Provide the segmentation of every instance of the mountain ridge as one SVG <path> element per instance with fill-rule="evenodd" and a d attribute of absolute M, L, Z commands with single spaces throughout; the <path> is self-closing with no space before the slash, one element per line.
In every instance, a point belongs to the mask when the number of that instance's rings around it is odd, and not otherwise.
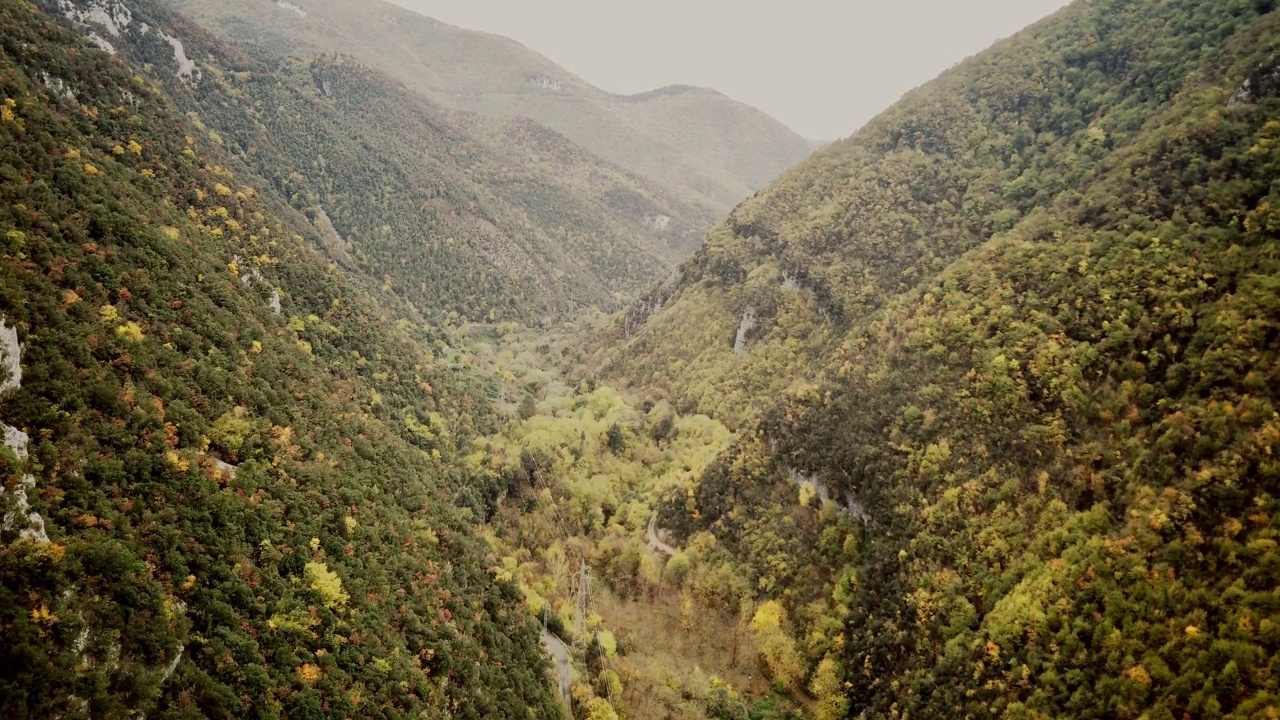
<path fill-rule="evenodd" d="M 788 341 L 810 346 L 800 364 L 811 360 L 847 329 L 850 320 L 868 316 L 878 305 L 944 267 L 947 260 L 973 249 L 996 233 L 1008 230 L 1034 208 L 1049 206 L 1065 182 L 1040 183 L 1041 167 L 1074 157 L 1071 175 L 1077 178 L 1101 161 L 1110 145 L 1141 130 L 1130 120 L 1114 121 L 1128 107 L 1158 103 L 1151 85 L 1121 99 L 1122 83 L 1136 83 L 1147 64 L 1126 68 L 1105 54 L 1134 54 L 1132 30 L 1112 46 L 1084 53 L 1058 37 L 1055 48 L 1044 44 L 1045 28 L 1069 27 L 1083 34 L 1096 29 L 1084 4 L 1073 4 L 986 51 L 967 59 L 889 107 L 851 137 L 829 144 L 767 188 L 740 203 L 681 271 L 681 287 L 663 286 L 650 297 L 666 303 L 673 294 L 717 292 L 727 299 L 710 305 L 731 312 L 715 320 L 716 340 L 701 351 L 692 379 L 729 350 L 742 313 L 754 302 L 800 314 L 770 325 L 767 312 L 751 333 L 766 354 Z M 1073 106 L 1059 110 L 1042 71 L 1023 68 L 1019 56 L 1046 48 L 1058 58 L 1056 87 L 1066 98 L 1081 95 L 1082 73 L 1075 63 L 1114 64 L 1121 77 L 1109 87 L 1111 107 L 1092 97 L 1092 112 L 1102 105 L 1109 116 L 1087 117 Z M 1202 44 L 1193 26 L 1178 34 L 1168 30 L 1169 42 L 1178 44 L 1183 69 L 1212 56 L 1215 46 Z M 979 157 L 973 147 L 999 123 L 1009 134 Z M 784 301 L 785 294 L 767 286 L 772 276 L 778 286 L 799 283 L 804 303 Z M 633 313 L 624 335 L 634 335 L 639 318 L 656 316 L 649 300 L 647 312 Z M 1167 95 L 1182 79 L 1166 69 L 1159 92 Z M 741 392 L 728 390 L 731 376 L 715 379 L 717 390 L 742 401 Z M 631 355 L 622 348 L 614 361 L 629 364 Z M 1045 128 L 1034 127 L 1020 115 L 1032 114 Z M 893 186 L 881 183 L 881 172 L 893 178 Z M 748 272 L 762 275 L 744 286 Z M 1115 127 L 1093 126 L 1108 121 Z"/>
<path fill-rule="evenodd" d="M 719 94 L 698 93 L 699 104 L 674 108 L 650 107 L 645 97 L 629 101 L 600 89 L 511 38 L 456 27 L 385 2 L 357 5 L 345 0 L 309 0 L 298 5 L 306 14 L 252 0 L 180 0 L 174 6 L 228 40 L 245 43 L 270 56 L 312 55 L 335 50 L 353 53 L 436 103 L 496 116 L 524 115 L 559 132 L 607 160 L 638 173 L 718 214 L 723 212 L 812 151 L 812 144 L 760 111 Z M 716 125 L 721 115 L 745 119 L 742 132 L 723 137 Z M 638 125 L 632 118 L 641 111 Z"/>
<path fill-rule="evenodd" d="M 520 119 L 490 118 L 431 104 L 379 71 L 339 54 L 264 62 L 220 42 L 203 29 L 159 4 L 131 3 L 133 20 L 105 26 L 94 19 L 124 13 L 119 2 L 91 2 L 50 7 L 118 44 L 118 51 L 165 70 L 149 73 L 221 143 L 226 143 L 296 205 L 322 221 L 334 258 L 395 288 L 420 308 L 471 319 L 519 319 L 531 323 L 592 307 L 612 309 L 670 270 L 676 260 L 691 250 L 712 214 L 581 148 L 557 133 Z M 180 43 L 193 68 L 185 76 L 174 58 L 173 42 Z M 164 39 L 146 26 L 169 27 Z"/>

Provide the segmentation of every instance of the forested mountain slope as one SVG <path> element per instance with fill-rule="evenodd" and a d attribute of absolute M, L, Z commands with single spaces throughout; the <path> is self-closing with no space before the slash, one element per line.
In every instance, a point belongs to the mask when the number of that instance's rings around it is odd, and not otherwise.
<path fill-rule="evenodd" d="M 1280 20 L 1271 2 L 1095 0 L 1074 5 L 913 93 L 850 139 L 828 148 L 737 209 L 682 272 L 620 321 L 613 373 L 648 391 L 666 387 L 678 403 L 737 421 L 741 439 L 693 488 L 670 495 L 659 522 L 684 534 L 709 530 L 752 587 L 753 598 L 779 600 L 794 644 L 773 646 L 769 667 L 794 688 L 847 683 L 849 701 L 823 704 L 825 718 L 864 711 L 875 717 L 1266 717 L 1280 708 L 1280 619 L 1276 442 L 1280 441 L 1280 237 Z M 864 521 L 861 535 L 831 534 L 814 508 L 825 493 L 840 513 Z"/>
<path fill-rule="evenodd" d="M 921 286 L 969 250 L 1080 195 L 1097 197 L 1100 178 L 1113 173 L 1117 151 L 1161 135 L 1164 112 L 1181 90 L 1205 82 L 1205 72 L 1223 73 L 1221 66 L 1246 52 L 1237 42 L 1228 55 L 1225 48 L 1260 12 L 1249 2 L 1199 4 L 1166 18 L 1148 2 L 1079 3 L 971 59 L 910 94 L 849 139 L 832 144 L 734 210 L 682 270 L 680 280 L 665 283 L 631 308 L 620 328 L 614 364 L 627 379 L 672 390 L 682 402 L 734 418 L 754 398 L 766 397 L 792 381 L 849 332 L 860 327 L 893 297 Z"/>
<path fill-rule="evenodd" d="M 711 221 L 711 215 L 587 153 L 555 133 L 525 120 L 495 120 L 448 111 L 427 103 L 379 73 L 340 54 L 264 65 L 228 47 L 157 2 L 92 1 L 46 5 L 149 69 L 145 74 L 168 90 L 182 110 L 193 114 L 208 136 L 240 156 L 313 220 L 337 261 L 375 277 L 423 309 L 477 320 L 514 318 L 529 322 L 594 306 L 610 310 L 667 274 Z"/>
<path fill-rule="evenodd" d="M 491 432 L 495 418 L 474 376 L 445 368 L 443 339 L 393 299 L 373 297 L 314 248 L 322 240 L 306 221 L 173 108 L 155 84 L 24 2 L 0 3 L 0 348 L 6 368 L 0 412 L 4 424 L 0 540 L 0 706 L 9 717 L 558 717 L 534 628 L 513 585 L 493 579 L 488 551 L 451 499 L 467 481 L 456 458 L 477 431 Z"/>
<path fill-rule="evenodd" d="M 270 3 L 265 0 L 182 0 L 174 6 L 223 37 L 274 57 L 293 55 L 309 57 L 330 52 L 346 52 L 387 73 L 425 97 L 442 105 L 498 117 L 524 116 L 561 133 L 588 150 L 720 215 L 809 154 L 815 146 L 764 113 L 710 90 L 676 86 L 634 96 L 615 96 L 596 87 L 509 38 L 460 29 L 383 1 L 309 0 Z"/>

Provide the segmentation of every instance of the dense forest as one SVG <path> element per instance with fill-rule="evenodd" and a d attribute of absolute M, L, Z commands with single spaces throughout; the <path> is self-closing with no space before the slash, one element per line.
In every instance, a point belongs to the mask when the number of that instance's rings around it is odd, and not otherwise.
<path fill-rule="evenodd" d="M 1245 97 L 1273 93 L 1265 44 L 1252 48 L 1242 34 L 1270 38 L 1256 23 L 1269 4 L 1240 1 L 1166 6 L 1147 2 L 1079 3 L 962 64 L 909 95 L 847 140 L 834 143 L 734 210 L 682 270 L 680 283 L 663 285 L 631 309 L 604 357 L 616 367 L 614 375 L 642 386 L 670 389 L 681 403 L 727 417 L 742 416 L 750 399 L 770 396 L 808 373 L 833 346 L 861 327 L 892 298 L 924 286 L 964 254 L 1082 194 L 1100 203 L 1104 177 L 1117 175 L 1117 150 L 1138 147 L 1168 136 L 1167 107 L 1185 90 L 1213 81 L 1226 96 L 1198 101 L 1221 105 L 1220 112 L 1241 106 Z M 1168 183 L 1184 165 L 1152 165 L 1143 171 Z M 1133 213 L 1147 213 L 1154 198 L 1144 198 Z M 1185 151 L 1192 156 L 1209 152 L 1203 144 Z M 1125 201 L 1111 197 L 1116 208 L 1129 208 Z"/>
<path fill-rule="evenodd" d="M 706 214 L 703 201 L 610 164 L 534 121 L 448 110 L 354 56 L 326 52 L 284 57 L 277 47 L 229 46 L 156 0 L 0 4 L 0 515 L 0 715 L 7 717 L 408 717 L 780 720 L 858 718 L 1269 718 L 1280 712 L 1280 214 L 1280 14 L 1269 0 L 1082 0 L 952 69 L 738 205 L 681 264 Z M 642 99 L 678 106 L 693 89 Z"/>
<path fill-rule="evenodd" d="M 221 148 L 201 138 L 152 83 L 24 3 L 0 3 L 0 237 L 4 237 L 0 309 L 13 342 L 6 342 L 4 512 L 0 561 L 0 704 L 6 717 L 496 717 L 557 717 L 532 618 L 519 610 L 515 585 L 494 578 L 487 550 L 448 490 L 460 483 L 459 441 L 496 423 L 479 378 L 437 362 L 446 340 L 395 304 L 380 301 L 324 258 L 307 220 L 261 191 L 264 182 L 237 171 Z"/>
<path fill-rule="evenodd" d="M 684 535 L 712 532 L 753 585 L 751 598 L 779 600 L 798 650 L 798 677 L 816 682 L 824 666 L 849 685 L 845 704 L 828 711 L 889 717 L 1265 717 L 1276 711 L 1280 571 L 1275 500 L 1280 289 L 1276 239 L 1279 21 L 1269 2 L 1081 2 L 951 71 L 739 207 L 680 274 L 614 324 L 610 376 L 648 392 L 665 388 L 679 412 L 704 411 L 737 427 L 740 437 L 689 492 L 672 492 L 662 506 L 661 523 Z M 779 500 L 799 483 L 862 525 L 845 560 L 822 553 L 799 509 L 779 515 Z"/>

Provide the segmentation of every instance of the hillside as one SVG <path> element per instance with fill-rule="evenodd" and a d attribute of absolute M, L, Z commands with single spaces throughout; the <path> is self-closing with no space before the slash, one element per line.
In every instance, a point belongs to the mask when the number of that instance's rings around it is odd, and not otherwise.
<path fill-rule="evenodd" d="M 182 0 L 174 6 L 225 39 L 271 57 L 310 56 L 341 51 L 383 71 L 436 104 L 497 117 L 524 116 L 558 132 L 593 153 L 650 180 L 666 190 L 720 215 L 813 151 L 813 145 L 762 112 L 707 89 L 674 87 L 630 97 L 608 94 L 511 39 L 454 27 L 388 3 L 337 0 L 273 3 L 262 0 Z"/>
<path fill-rule="evenodd" d="M 1109 20 L 1082 6 L 1074 6 L 962 64 L 904 98 L 850 138 L 832 144 L 740 206 L 710 234 L 706 245 L 681 268 L 679 281 L 668 280 L 630 308 L 610 349 L 617 376 L 674 392 L 680 404 L 714 411 L 718 418 L 739 418 L 760 408 L 751 400 L 775 394 L 797 379 L 811 380 L 809 369 L 853 331 L 865 326 L 892 298 L 922 286 L 967 252 L 1079 195 L 1094 197 L 1118 150 L 1160 134 L 1160 114 L 1188 82 L 1236 55 L 1224 55 L 1223 44 L 1241 29 L 1230 8 L 1203 8 L 1192 19 L 1162 21 L 1159 35 L 1137 30 L 1148 5 L 1140 3 Z"/>
<path fill-rule="evenodd" d="M 679 412 L 704 411 L 739 428 L 739 439 L 694 485 L 670 493 L 658 519 L 682 540 L 709 534 L 757 601 L 778 601 L 769 618 L 793 639 L 763 651 L 774 678 L 819 697 L 819 717 L 1256 717 L 1280 707 L 1275 661 L 1280 656 L 1275 447 L 1280 364 L 1277 240 L 1280 20 L 1271 2 L 1117 2 L 1079 2 L 913 92 L 850 139 L 827 148 L 736 209 L 681 272 L 614 322 L 607 376 L 645 394 L 667 394 Z M 859 534 L 824 528 L 831 513 L 861 522 Z M 844 682 L 848 697 L 820 696 Z"/>
<path fill-rule="evenodd" d="M 593 307 L 612 309 L 667 273 L 692 245 L 711 215 L 591 155 L 554 133 L 526 121 L 489 119 L 443 110 L 416 97 L 383 75 L 340 54 L 264 65 L 225 45 L 158 3 L 105 0 L 49 7 L 147 68 L 146 75 L 166 88 L 182 110 L 192 115 L 207 137 L 233 151 L 313 219 L 335 261 L 380 280 L 424 310 L 465 319 L 516 319 L 533 322 Z M 174 50 L 175 41 L 181 47 L 183 66 Z"/>
<path fill-rule="evenodd" d="M 515 585 L 493 578 L 490 552 L 475 534 L 469 513 L 452 502 L 469 482 L 459 460 L 473 435 L 497 426 L 480 377 L 449 367 L 447 338 L 404 305 L 343 274 L 316 247 L 323 241 L 309 223 L 175 110 L 157 84 L 20 1 L 0 3 L 0 351 L 3 361 L 0 558 L 0 713 L 8 717 L 559 717 L 532 619 L 519 610 Z"/>

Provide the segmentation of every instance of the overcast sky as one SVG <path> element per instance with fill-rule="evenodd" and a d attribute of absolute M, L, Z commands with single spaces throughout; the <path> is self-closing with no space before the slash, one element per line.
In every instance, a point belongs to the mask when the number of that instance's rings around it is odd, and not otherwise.
<path fill-rule="evenodd" d="M 630 94 L 676 83 L 708 86 L 766 111 L 808 138 L 826 140 L 847 136 L 909 89 L 1066 4 L 1064 0 L 758 0 L 393 0 L 403 6 L 452 24 L 513 37 L 606 91 Z"/>

